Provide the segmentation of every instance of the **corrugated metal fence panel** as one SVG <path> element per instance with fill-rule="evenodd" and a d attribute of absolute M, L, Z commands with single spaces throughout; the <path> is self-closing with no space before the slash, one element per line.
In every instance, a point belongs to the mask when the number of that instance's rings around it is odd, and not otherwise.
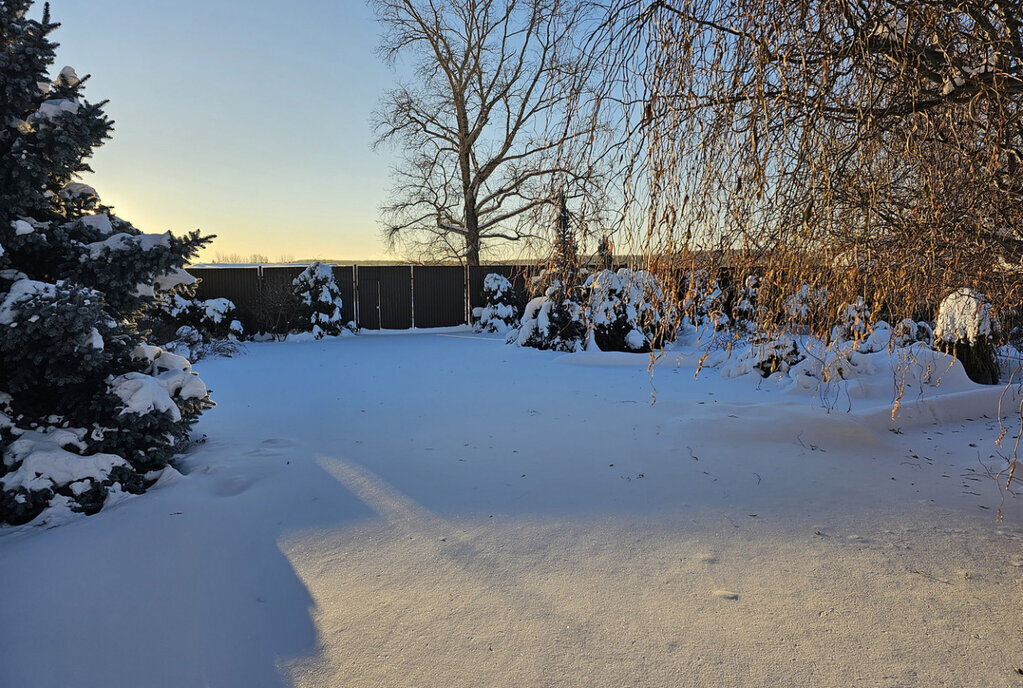
<path fill-rule="evenodd" d="M 259 299 L 259 283 L 258 268 L 253 267 L 238 268 L 190 268 L 186 271 L 200 281 L 197 288 L 197 298 L 204 300 L 216 298 L 228 298 L 236 305 L 240 319 L 247 332 L 255 332 L 260 310 Z"/>
<path fill-rule="evenodd" d="M 412 271 L 413 297 L 414 312 L 413 317 L 415 328 L 443 327 L 466 324 L 465 293 L 465 269 L 460 266 L 413 266 Z"/>
<path fill-rule="evenodd" d="M 523 309 L 529 298 L 527 286 L 526 266 L 516 265 L 489 265 L 485 266 L 469 266 L 468 286 L 470 313 L 472 309 L 485 305 L 482 294 L 484 281 L 487 274 L 494 273 L 502 275 L 511 281 L 515 291 L 520 311 Z"/>
<path fill-rule="evenodd" d="M 412 315 L 411 270 L 410 266 L 368 266 L 357 268 L 358 300 L 358 327 L 369 329 L 410 329 L 412 325 Z"/>
<path fill-rule="evenodd" d="M 346 324 L 355 320 L 355 283 L 354 266 L 333 266 L 334 279 L 338 286 L 341 294 L 343 304 L 342 309 L 342 315 Z"/>
<path fill-rule="evenodd" d="M 295 317 L 295 303 L 292 297 L 294 288 L 293 282 L 307 267 L 299 264 L 298 266 L 263 266 L 262 273 L 260 301 L 261 305 L 260 329 L 266 332 L 285 333 L 292 329 L 292 322 Z"/>

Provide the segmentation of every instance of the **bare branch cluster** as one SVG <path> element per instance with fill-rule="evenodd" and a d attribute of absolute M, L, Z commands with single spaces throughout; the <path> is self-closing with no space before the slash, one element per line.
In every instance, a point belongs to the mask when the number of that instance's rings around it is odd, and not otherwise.
<path fill-rule="evenodd" d="M 482 252 L 498 244 L 544 237 L 535 222 L 538 210 L 555 202 L 560 193 L 577 200 L 598 197 L 603 189 L 599 148 L 591 145 L 601 129 L 590 94 L 596 64 L 576 40 L 585 16 L 583 4 L 561 0 L 371 0 L 385 31 L 379 52 L 391 64 L 409 60 L 415 69 L 414 79 L 391 91 L 375 116 L 377 144 L 396 143 L 404 152 L 402 163 L 393 170 L 395 183 L 390 204 L 384 208 L 387 241 L 421 257 L 456 257 L 470 264 L 478 264 Z"/>

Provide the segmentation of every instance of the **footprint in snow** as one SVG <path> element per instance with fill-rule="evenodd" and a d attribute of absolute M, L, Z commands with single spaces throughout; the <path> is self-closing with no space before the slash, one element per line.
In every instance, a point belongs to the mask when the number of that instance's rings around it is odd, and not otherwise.
<path fill-rule="evenodd" d="M 217 496 L 226 497 L 230 497 L 240 494 L 245 491 L 255 483 L 259 478 L 254 476 L 242 475 L 219 476 L 213 487 L 213 491 Z"/>
<path fill-rule="evenodd" d="M 252 449 L 246 452 L 246 455 L 253 456 L 276 456 L 286 449 L 294 446 L 294 442 L 288 439 L 272 438 L 261 441 L 254 449 Z"/>

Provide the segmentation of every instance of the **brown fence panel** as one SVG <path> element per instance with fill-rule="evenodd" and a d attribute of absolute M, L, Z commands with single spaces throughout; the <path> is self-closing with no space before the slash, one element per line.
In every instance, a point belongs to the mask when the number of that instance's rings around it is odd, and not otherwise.
<path fill-rule="evenodd" d="M 345 324 L 355 321 L 356 317 L 355 310 L 355 270 L 354 266 L 333 266 L 333 272 L 335 281 L 338 285 L 342 300 L 342 314 Z"/>
<path fill-rule="evenodd" d="M 466 323 L 465 292 L 465 269 L 460 266 L 413 266 L 412 271 L 413 297 L 413 320 L 415 328 L 425 328 L 461 325 Z"/>
<path fill-rule="evenodd" d="M 369 266 L 358 267 L 356 275 L 358 298 L 358 327 L 368 329 L 410 329 L 412 325 L 412 295 L 411 268 L 407 266 Z"/>
<path fill-rule="evenodd" d="M 494 273 L 502 275 L 511 281 L 515 291 L 520 312 L 522 311 L 529 298 L 526 273 L 528 266 L 514 265 L 469 266 L 468 286 L 470 310 L 484 305 L 482 294 L 484 280 L 487 274 Z"/>
<path fill-rule="evenodd" d="M 237 306 L 239 319 L 248 333 L 256 331 L 260 309 L 259 302 L 259 271 L 257 267 L 233 267 L 231 268 L 188 268 L 187 272 L 200 281 L 197 288 L 197 298 L 204 300 L 216 298 L 228 298 Z"/>
<path fill-rule="evenodd" d="M 303 265 L 294 266 L 263 266 L 260 285 L 260 310 L 259 327 L 261 331 L 283 334 L 291 330 L 296 316 L 294 299 L 292 298 L 294 286 L 293 281 L 308 267 Z"/>

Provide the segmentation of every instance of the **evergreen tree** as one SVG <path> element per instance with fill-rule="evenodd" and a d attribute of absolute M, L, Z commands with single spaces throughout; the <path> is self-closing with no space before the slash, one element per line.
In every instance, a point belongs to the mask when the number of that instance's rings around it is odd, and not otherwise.
<path fill-rule="evenodd" d="M 112 124 L 99 104 L 83 100 L 83 80 L 68 66 L 54 80 L 48 76 L 56 46 L 49 38 L 58 25 L 50 21 L 48 5 L 38 20 L 29 17 L 32 0 L 0 1 L 0 523 L 27 523 L 50 505 L 91 513 L 99 510 L 111 492 L 143 492 L 182 448 L 198 415 L 211 405 L 206 388 L 185 359 L 144 343 L 135 323 L 153 304 L 156 294 L 193 281 L 181 268 L 209 239 L 198 235 L 145 234 L 112 213 L 93 188 L 72 180 L 89 169 L 85 159 L 109 136 Z"/>
<path fill-rule="evenodd" d="M 331 266 L 315 261 L 293 281 L 294 295 L 297 300 L 297 323 L 299 327 L 298 331 L 311 331 L 317 340 L 327 336 L 336 336 L 341 334 L 345 327 L 342 314 L 342 301 L 340 289 L 335 280 Z"/>
<path fill-rule="evenodd" d="M 503 333 L 514 327 L 519 318 L 518 300 L 512 283 L 505 277 L 496 273 L 490 273 L 485 276 L 482 294 L 484 306 L 473 309 L 473 314 L 477 321 L 475 328 L 477 332 Z"/>

